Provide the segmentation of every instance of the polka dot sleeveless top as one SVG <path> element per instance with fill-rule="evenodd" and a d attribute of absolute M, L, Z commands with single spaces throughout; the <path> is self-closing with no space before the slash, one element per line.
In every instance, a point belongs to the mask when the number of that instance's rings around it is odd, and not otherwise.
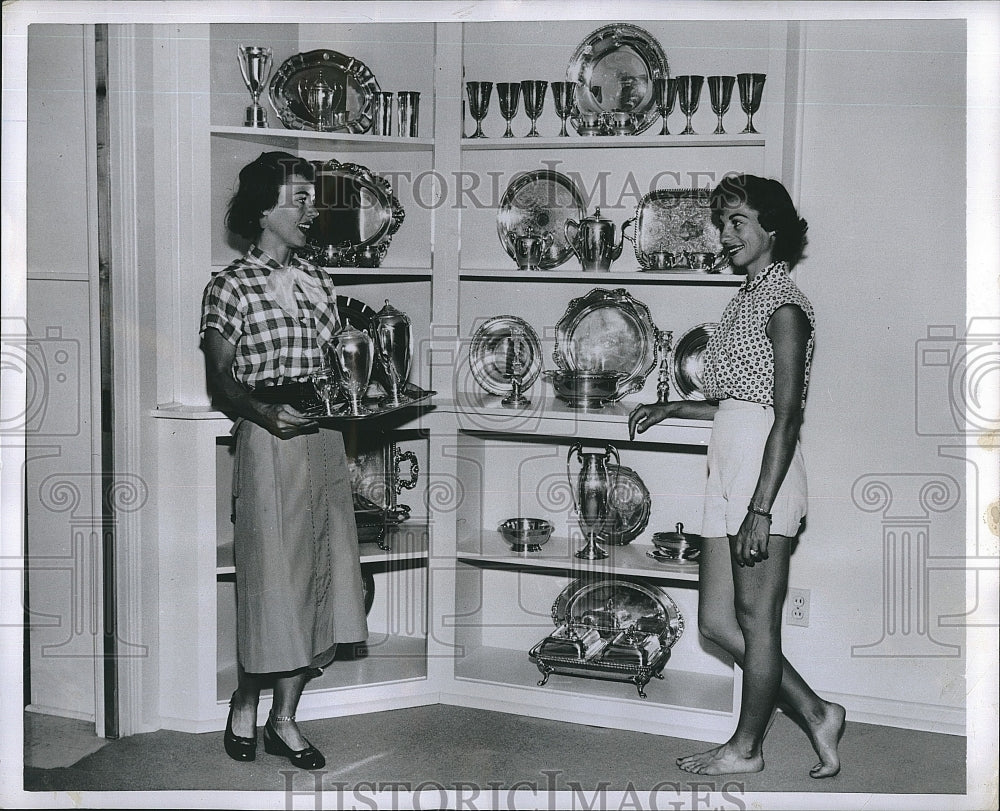
<path fill-rule="evenodd" d="M 790 278 L 786 262 L 776 262 L 768 266 L 753 279 L 747 279 L 727 306 L 716 330 L 709 340 L 704 353 L 703 392 L 708 399 L 718 400 L 732 398 L 773 406 L 774 362 L 772 344 L 766 333 L 768 320 L 777 308 L 786 304 L 794 304 L 802 309 L 813 328 L 806 347 L 805 372 L 802 400 L 804 406 L 809 380 L 815 333 L 815 318 L 811 303 Z"/>

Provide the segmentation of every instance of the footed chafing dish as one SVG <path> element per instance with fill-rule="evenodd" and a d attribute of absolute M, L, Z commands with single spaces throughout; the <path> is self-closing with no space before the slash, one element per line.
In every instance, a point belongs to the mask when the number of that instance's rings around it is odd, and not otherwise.
<path fill-rule="evenodd" d="M 529 656 L 544 676 L 537 684 L 544 687 L 552 673 L 630 682 L 635 685 L 640 698 L 646 698 L 645 685 L 654 677 L 663 678 L 662 671 L 670 655 L 670 650 L 683 633 L 684 620 L 673 600 L 664 592 L 638 581 L 608 578 L 595 580 L 576 579 L 566 587 L 553 604 L 552 615 L 557 629 L 530 649 Z"/>

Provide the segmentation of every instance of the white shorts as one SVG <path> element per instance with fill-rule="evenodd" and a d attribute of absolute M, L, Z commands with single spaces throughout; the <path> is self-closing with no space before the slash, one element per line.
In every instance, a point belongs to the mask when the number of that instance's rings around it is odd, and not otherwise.
<path fill-rule="evenodd" d="M 708 476 L 704 506 L 702 533 L 703 537 L 718 537 L 736 535 L 747 513 L 747 509 L 756 488 L 767 438 L 774 421 L 773 407 L 730 398 L 721 401 L 716 415 L 708 448 Z M 771 535 L 797 536 L 807 508 L 807 491 L 805 467 L 801 447 L 797 441 L 790 466 L 772 506 Z"/>

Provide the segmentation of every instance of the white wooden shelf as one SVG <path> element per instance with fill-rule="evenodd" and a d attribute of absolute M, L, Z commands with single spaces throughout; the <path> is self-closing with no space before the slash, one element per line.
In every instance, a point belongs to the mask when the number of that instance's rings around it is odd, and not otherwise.
<path fill-rule="evenodd" d="M 613 267 L 609 272 L 584 272 L 573 268 L 572 261 L 569 267 L 532 271 L 516 269 L 468 268 L 460 271 L 460 279 L 464 281 L 477 281 L 507 283 L 514 282 L 559 282 L 572 283 L 587 282 L 603 285 L 611 283 L 644 284 L 724 285 L 735 286 L 744 282 L 744 276 L 733 274 L 710 274 L 700 271 L 688 270 L 673 272 L 648 272 L 640 270 L 626 260 L 622 262 L 622 269 Z"/>
<path fill-rule="evenodd" d="M 395 136 L 378 136 L 367 134 L 356 134 L 270 128 L 257 128 L 238 126 L 211 126 L 209 132 L 214 136 L 236 139 L 255 144 L 286 147 L 307 144 L 318 146 L 328 145 L 343 151 L 374 152 L 431 152 L 435 144 L 434 138 L 406 138 Z"/>
<path fill-rule="evenodd" d="M 505 138 L 501 135 L 475 139 L 468 137 L 462 139 L 461 146 L 463 151 L 563 149 L 652 148 L 724 148 L 729 149 L 741 147 L 761 148 L 766 146 L 765 138 L 760 135 L 686 135 L 672 134 L 664 136 L 644 133 L 636 136 L 580 136 L 573 134 L 563 137 L 523 137 Z M 659 122 L 652 128 L 659 132 Z"/>

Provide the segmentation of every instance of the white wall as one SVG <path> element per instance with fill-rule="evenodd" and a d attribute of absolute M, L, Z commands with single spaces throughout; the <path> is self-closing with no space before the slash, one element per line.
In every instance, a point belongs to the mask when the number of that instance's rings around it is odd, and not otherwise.
<path fill-rule="evenodd" d="M 964 649 L 963 629 L 939 627 L 940 617 L 964 612 L 964 574 L 934 570 L 934 560 L 883 564 L 883 535 L 909 533 L 914 540 L 898 548 L 918 553 L 924 532 L 930 557 L 965 554 L 965 463 L 942 455 L 938 446 L 957 443 L 942 436 L 924 436 L 926 426 L 949 418 L 947 386 L 931 377 L 942 370 L 916 366 L 917 347 L 932 325 L 953 325 L 958 336 L 965 335 L 965 21 L 916 21 L 818 22 L 805 24 L 806 40 L 800 209 L 810 223 L 808 256 L 798 269 L 796 279 L 815 305 L 819 325 L 813 378 L 803 435 L 811 489 L 809 524 L 792 562 L 792 585 L 812 589 L 811 627 L 786 629 L 785 652 L 819 691 L 865 697 L 851 703 L 878 713 L 896 701 L 909 726 L 947 718 L 963 727 Z M 857 480 L 872 474 L 892 495 L 892 506 L 863 509 L 851 494 Z M 925 576 L 927 591 L 919 594 L 902 584 L 883 588 L 883 576 L 913 573 L 915 590 Z M 906 608 L 914 609 L 912 626 L 883 629 L 885 613 L 904 622 Z M 941 513 L 929 502 L 944 493 Z M 857 650 L 883 640 L 879 649 Z"/>

